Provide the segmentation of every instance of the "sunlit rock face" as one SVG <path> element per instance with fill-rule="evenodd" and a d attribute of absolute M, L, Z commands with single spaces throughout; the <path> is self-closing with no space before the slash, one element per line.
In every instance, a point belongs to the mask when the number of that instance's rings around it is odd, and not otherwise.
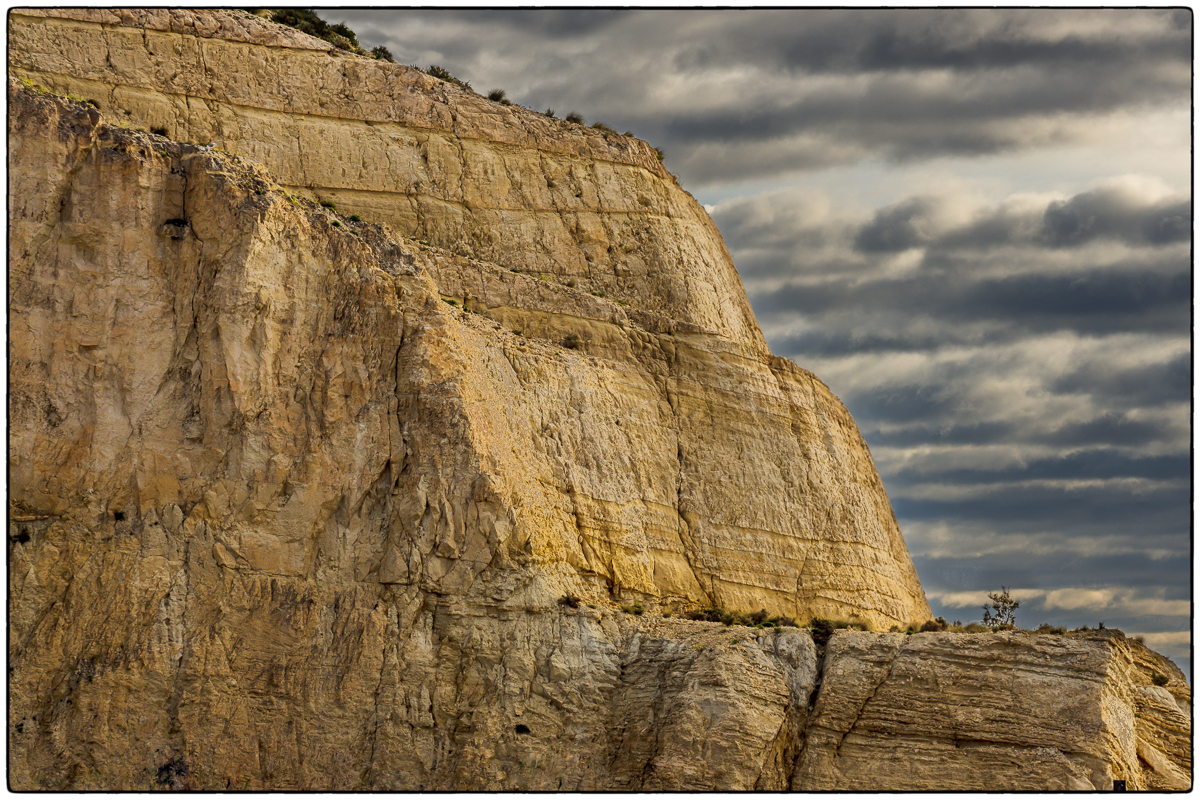
<path fill-rule="evenodd" d="M 805 631 L 737 629 L 658 616 L 700 606 L 856 619 L 879 630 L 928 619 L 929 610 L 868 450 L 849 414 L 816 377 L 768 353 L 719 234 L 644 144 L 490 102 L 410 69 L 353 57 L 239 11 L 13 11 L 9 24 L 10 75 L 96 102 L 98 109 L 9 81 L 9 773 L 14 789 L 774 789 L 845 785 L 842 767 L 805 752 L 831 678 L 829 656 Z M 1113 741 L 1158 744 L 1108 770 L 1133 777 L 1142 762 L 1179 766 L 1178 724 L 1165 700 L 1182 696 L 1175 676 L 1167 690 L 1130 680 L 1093 709 L 1107 721 L 1131 704 L 1158 709 L 1156 733 Z M 1102 642 L 1088 658 L 1115 665 L 1114 648 Z"/>

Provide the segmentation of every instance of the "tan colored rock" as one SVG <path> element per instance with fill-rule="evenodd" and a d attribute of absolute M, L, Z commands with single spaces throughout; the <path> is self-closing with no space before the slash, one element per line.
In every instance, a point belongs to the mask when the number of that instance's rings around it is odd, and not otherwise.
<path fill-rule="evenodd" d="M 670 177 L 646 142 L 553 119 L 515 105 L 502 105 L 412 68 L 360 57 L 240 11 L 86 9 L 21 9 L 9 14 L 9 72 L 60 93 L 93 99 L 118 123 L 222 148 L 265 165 L 286 189 L 388 225 L 403 234 L 504 266 L 572 283 L 716 332 L 766 355 L 766 346 L 721 237 L 703 209 Z"/>
<path fill-rule="evenodd" d="M 1128 789 L 1190 789 L 1190 753 L 1180 744 L 1190 741 L 1190 724 L 1165 689 L 1153 688 L 1145 663 L 1148 651 L 1114 631 L 1058 636 L 1018 632 L 972 634 L 934 633 L 911 636 L 836 632 L 827 647 L 819 697 L 805 733 L 804 748 L 792 784 L 792 789 L 878 791 L 1110 791 L 1114 780 L 1125 780 Z M 1154 663 L 1181 680 L 1179 669 L 1151 653 Z"/>
<path fill-rule="evenodd" d="M 848 416 L 812 376 L 690 325 L 472 261 L 479 275 L 517 287 L 505 305 L 518 321 L 541 319 L 544 339 L 514 335 L 493 319 L 444 303 L 430 275 L 453 282 L 450 254 L 397 240 L 376 225 L 334 227 L 327 211 L 289 201 L 265 173 L 235 157 L 101 124 L 94 109 L 11 86 L 10 505 L 13 527 L 11 641 L 14 786 L 49 788 L 510 788 L 609 785 L 610 728 L 594 721 L 612 702 L 624 639 L 604 613 L 562 618 L 556 601 L 570 592 L 605 610 L 617 599 L 671 607 L 710 603 L 791 613 L 856 613 L 883 625 L 929 614 L 868 456 Z M 787 737 L 745 723 L 790 684 L 772 677 L 758 697 L 729 691 L 724 702 L 750 738 L 736 751 L 775 765 L 768 786 L 786 781 Z M 659 760 L 678 780 L 758 785 L 762 765 L 705 770 L 681 752 Z M 552 340 L 582 319 L 611 340 L 571 350 Z M 596 755 L 558 769 L 565 742 Z M 700 663 L 704 680 L 741 671 L 739 665 Z M 533 740 L 514 732 L 517 718 L 538 721 Z M 512 767 L 536 751 L 542 766 L 527 774 Z M 495 294 L 481 286 L 463 295 L 483 307 Z"/>
<path fill-rule="evenodd" d="M 780 359 L 763 360 L 753 348 L 666 318 L 441 251 L 405 245 L 368 226 L 355 236 L 322 211 L 294 208 L 264 174 L 224 156 L 97 124 L 94 108 L 64 114 L 42 98 L 14 118 L 13 158 L 37 167 L 13 172 L 13 195 L 38 204 L 13 216 L 13 309 L 22 321 L 12 336 L 13 503 L 55 515 L 91 505 L 90 515 L 176 515 L 170 505 L 222 532 L 221 559 L 279 576 L 327 571 L 344 578 L 462 591 L 510 538 L 530 563 L 594 597 L 634 597 L 671 606 L 702 603 L 807 616 L 850 616 L 884 626 L 928 618 L 928 610 L 874 466 L 851 417 L 818 380 Z M 446 293 L 482 313 L 473 314 L 438 301 Z M 185 232 L 159 235 L 171 219 Z M 60 164 L 63 175 L 44 175 L 47 163 Z M 576 351 L 560 346 L 569 335 L 579 338 Z"/>

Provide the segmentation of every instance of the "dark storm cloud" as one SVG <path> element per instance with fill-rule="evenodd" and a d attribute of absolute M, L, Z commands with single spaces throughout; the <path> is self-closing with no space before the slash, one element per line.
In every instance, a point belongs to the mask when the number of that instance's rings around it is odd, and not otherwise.
<path fill-rule="evenodd" d="M 1115 29 L 1078 33 L 1080 25 L 1069 25 L 1088 11 L 1041 10 L 1011 11 L 1003 15 L 983 10 L 874 10 L 830 11 L 759 10 L 727 16 L 726 35 L 686 46 L 677 58 L 680 68 L 714 68 L 748 61 L 804 73 L 854 73 L 905 70 L 951 70 L 965 72 L 1035 65 L 1052 68 L 1081 63 L 1108 70 L 1115 62 L 1170 57 L 1190 60 L 1190 14 L 1183 25 L 1169 12 L 1158 12 L 1159 22 L 1152 30 L 1124 36 Z M 1047 27 L 1065 22 L 1073 32 L 1047 36 Z"/>
<path fill-rule="evenodd" d="M 917 567 L 920 575 L 935 578 L 948 590 L 971 590 L 980 587 L 1021 586 L 1031 588 L 1056 588 L 1067 585 L 1089 588 L 1129 584 L 1161 588 L 1166 599 L 1182 600 L 1188 598 L 1190 585 L 1186 572 L 1164 569 L 1170 565 L 1143 552 L 1131 551 L 1113 554 L 1089 555 L 1063 550 L 1048 557 L 1041 554 L 1035 558 L 1019 549 L 1006 553 L 997 553 L 963 558 L 926 556 L 918 559 Z M 1169 625 L 1178 625 L 1178 621 L 1161 620 Z M 1087 577 L 1082 582 L 1076 578 L 1081 575 Z M 1175 626 L 1165 630 L 1178 630 Z"/>
<path fill-rule="evenodd" d="M 1158 422 L 1139 419 L 1127 413 L 1107 412 L 1090 419 L 1070 422 L 1047 434 L 1043 439 L 1046 443 L 1067 447 L 1074 447 L 1097 443 L 1102 443 L 1118 446 L 1137 446 L 1160 442 L 1169 442 L 1177 439 L 1177 434 L 1172 427 Z"/>
<path fill-rule="evenodd" d="M 1140 532 L 1146 548 L 1179 544 L 1179 537 L 1186 534 L 1190 525 L 1189 503 L 1190 487 L 1184 486 L 1122 491 L 1107 485 L 1067 488 L 1043 485 L 1009 486 L 1005 484 L 990 490 L 973 493 L 965 499 L 935 499 L 907 496 L 901 487 L 891 499 L 897 515 L 914 520 L 962 521 L 1004 520 L 997 528 L 1015 532 L 1044 531 L 1049 521 L 1053 521 L 1053 532 L 1065 540 L 1074 535 L 1099 536 L 1107 533 L 1127 535 L 1132 525 Z"/>
<path fill-rule="evenodd" d="M 990 320 L 1021 328 L 1026 334 L 1039 331 L 1070 330 L 1085 332 L 1185 330 L 1190 321 L 1191 266 L 1181 265 L 1177 270 L 1161 273 L 1145 270 L 1118 271 L 1109 269 L 1064 275 L 1025 274 L 972 281 L 963 275 L 925 274 L 895 279 L 883 278 L 868 282 L 830 281 L 815 285 L 791 285 L 751 299 L 765 316 L 777 310 L 812 316 L 898 313 L 902 323 L 911 323 L 915 317 L 932 317 L 948 323 L 970 324 Z"/>
<path fill-rule="evenodd" d="M 1191 353 L 1183 353 L 1165 362 L 1142 364 L 1130 367 L 1122 367 L 1102 362 L 1085 363 L 1055 378 L 1048 386 L 1051 391 L 1062 394 L 1093 394 L 1105 396 L 1111 405 L 1144 407 L 1166 402 L 1188 402 L 1193 382 Z"/>
<path fill-rule="evenodd" d="M 916 482 L 953 483 L 960 485 L 995 484 L 1042 480 L 1073 480 L 1131 478 L 1165 481 L 1178 480 L 1189 472 L 1191 455 L 1184 453 L 1155 456 L 1135 456 L 1117 449 L 1092 447 L 1055 457 L 1034 459 L 1022 464 L 998 468 L 958 468 L 926 471 L 903 467 L 892 473 L 896 487 Z M 996 425 L 975 434 L 968 429 L 962 433 L 952 431 L 945 437 L 946 443 L 969 444 L 1007 441 L 1013 431 L 1011 426 Z M 934 434 L 922 440 L 944 443 Z M 887 437 L 878 437 L 883 444 Z"/>
<path fill-rule="evenodd" d="M 854 242 L 856 248 L 866 253 L 897 252 L 930 244 L 934 236 L 919 223 L 941 204 L 936 198 L 913 197 L 876 212 L 874 219 L 859 231 Z"/>
<path fill-rule="evenodd" d="M 1189 240 L 1191 233 L 1191 205 L 1188 201 L 1157 205 L 1150 207 L 1138 207 L 1128 195 L 1115 191 L 1099 190 L 1078 195 L 1066 201 L 1051 203 L 1044 215 L 1042 233 L 1052 246 L 1073 246 L 1100 238 L 1119 239 L 1134 243 L 1161 244 Z"/>
<path fill-rule="evenodd" d="M 942 232 L 930 231 L 929 219 L 955 201 L 951 198 L 921 196 L 911 197 L 877 211 L 873 219 L 860 229 L 854 241 L 858 250 L 873 253 L 898 252 L 914 247 L 981 248 L 1007 244 L 1031 244 L 1055 247 L 1077 247 L 1101 239 L 1125 242 L 1129 244 L 1157 246 L 1187 241 L 1191 238 L 1192 203 L 1185 199 L 1147 200 L 1122 187 L 1108 187 L 1078 194 L 1066 200 L 1050 201 L 1043 211 L 1028 210 L 1022 213 L 1003 208 L 990 210 L 967 224 Z"/>
<path fill-rule="evenodd" d="M 628 18 L 636 12 L 622 9 L 544 9 L 538 10 L 500 9 L 464 12 L 448 11 L 432 11 L 418 12 L 423 16 L 448 23 L 466 22 L 477 29 L 489 30 L 497 37 L 507 35 L 495 28 L 503 27 L 519 34 L 572 39 L 600 34 L 614 25 Z"/>

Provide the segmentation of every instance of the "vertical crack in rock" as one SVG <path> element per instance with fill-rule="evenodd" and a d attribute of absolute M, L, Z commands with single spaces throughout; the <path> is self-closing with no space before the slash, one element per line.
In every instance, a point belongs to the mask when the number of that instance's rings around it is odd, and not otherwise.
<path fill-rule="evenodd" d="M 828 641 L 820 644 L 810 630 L 808 634 L 813 642 L 815 652 L 816 670 L 813 685 L 803 709 L 803 719 L 796 732 L 798 744 L 788 777 L 788 791 L 805 791 L 806 787 L 794 785 L 800 773 L 800 766 L 805 754 L 809 741 L 808 732 L 815 719 L 815 710 L 821 695 L 827 667 Z"/>
<path fill-rule="evenodd" d="M 840 757 L 843 744 L 849 734 L 859 722 L 866 707 L 877 694 L 879 690 L 889 679 L 897 658 L 904 648 L 907 642 L 907 636 L 892 651 L 888 659 L 887 665 L 882 676 L 875 684 L 870 692 L 859 706 L 850 724 L 840 736 L 835 749 L 835 758 Z"/>

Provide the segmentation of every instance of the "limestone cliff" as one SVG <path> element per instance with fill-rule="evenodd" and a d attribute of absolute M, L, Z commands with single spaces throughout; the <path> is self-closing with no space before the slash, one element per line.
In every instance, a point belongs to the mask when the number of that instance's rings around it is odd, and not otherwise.
<path fill-rule="evenodd" d="M 28 138 L 11 149 L 14 160 L 86 172 L 56 189 L 82 218 L 52 210 L 29 225 L 66 229 L 47 243 L 61 265 L 100 261 L 76 280 L 33 275 L 21 291 L 55 294 L 70 323 L 39 317 L 32 350 L 14 349 L 49 404 L 86 404 L 73 419 L 113 417 L 101 426 L 14 430 L 16 502 L 60 509 L 80 506 L 80 492 L 94 491 L 111 511 L 136 504 L 139 513 L 173 503 L 220 526 L 240 525 L 239 550 L 254 568 L 307 577 L 325 566 L 311 540 L 318 528 L 340 541 L 339 572 L 391 584 L 451 579 L 457 592 L 511 533 L 566 588 L 655 604 L 700 603 L 808 616 L 858 617 L 882 628 L 929 618 L 927 604 L 866 445 L 845 409 L 814 376 L 767 352 L 732 264 L 706 213 L 667 175 L 647 145 L 493 102 L 411 69 L 339 53 L 245 13 L 94 10 L 12 13 L 9 40 L 14 73 L 99 102 L 106 118 L 242 151 L 271 170 L 271 191 L 252 195 L 253 209 L 207 207 L 229 157 L 166 145 L 152 135 L 98 148 L 86 137 L 66 152 L 43 152 Z M 295 215 L 277 202 L 299 182 L 370 221 L 390 221 L 415 236 L 489 258 L 482 260 L 343 227 L 326 243 L 330 215 Z M 376 294 L 395 295 L 387 265 L 398 261 L 423 278 L 421 299 L 451 297 L 478 316 L 433 304 L 416 350 L 398 322 L 417 323 L 405 299 L 378 320 Z M 426 422 L 424 408 L 395 394 L 427 395 L 434 385 L 454 415 Z M 395 477 L 424 457 L 428 475 L 415 495 Z M 87 358 L 61 364 L 46 348 L 78 349 L 78 336 L 90 343 Z M 496 533 L 481 532 L 467 504 L 482 502 L 496 519 Z M 186 236 L 164 239 L 159 227 L 171 218 L 188 218 Z M 117 150 L 135 155 L 121 169 L 88 158 Z M 97 201 L 122 206 L 116 219 L 93 214 Z M 407 442 L 427 430 L 438 455 Z M 168 416 L 151 429 L 141 417 L 146 412 Z M 80 236 L 105 252 L 79 251 Z M 337 291 L 345 308 L 327 317 Z M 417 223 L 404 210 L 428 206 Z M 313 256 L 332 245 L 337 259 Z M 110 370 L 100 383 L 87 369 Z"/>
<path fill-rule="evenodd" d="M 826 649 L 800 629 L 750 631 L 656 616 L 700 605 L 861 619 L 879 629 L 928 618 L 928 608 L 866 446 L 845 409 L 814 376 L 767 352 L 719 235 L 643 145 L 498 106 L 403 68 L 334 54 L 323 44 L 237 12 L 12 12 L 9 72 L 98 102 L 102 110 L 9 83 L 9 785 L 23 789 L 717 789 L 848 788 L 873 769 L 876 789 L 932 786 L 940 765 L 965 765 L 940 788 L 1023 788 L 1032 775 L 1055 786 L 1178 786 L 1190 780 L 1186 683 L 1167 662 L 1168 686 L 1151 685 L 1151 655 L 1114 635 L 1063 639 L 837 634 Z M 957 720 L 929 685 L 995 690 L 999 720 L 1035 719 L 1001 733 L 994 716 Z M 911 769 L 891 772 L 879 765 L 879 742 L 907 718 Z M 1078 698 L 1042 709 L 1011 689 L 1019 684 Z M 389 166 L 352 171 L 374 135 Z M 305 200 L 301 188 L 369 220 L 361 223 Z M 212 150 L 132 128 L 219 142 Z M 637 601 L 653 612 L 641 618 L 616 608 Z"/>

